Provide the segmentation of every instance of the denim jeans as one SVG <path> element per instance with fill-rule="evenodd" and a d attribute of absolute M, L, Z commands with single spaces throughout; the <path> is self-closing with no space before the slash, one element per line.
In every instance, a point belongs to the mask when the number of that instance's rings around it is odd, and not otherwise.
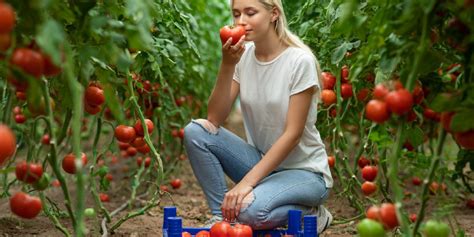
<path fill-rule="evenodd" d="M 184 144 L 194 173 L 206 196 L 208 204 L 213 215 L 223 215 L 220 208 L 225 194 L 228 190 L 225 178 L 225 174 L 237 184 L 253 166 L 258 163 L 263 155 L 263 153 L 223 127 L 219 127 L 216 133 L 212 133 L 199 123 L 193 120 L 185 128 Z M 322 204 L 327 198 L 329 191 L 326 187 L 322 174 L 304 170 L 292 169 L 272 173 L 260 181 L 253 190 L 254 200 L 246 207 L 242 208 L 238 217 L 238 221 L 249 225 L 256 229 L 269 229 L 287 224 L 288 211 L 292 209 L 302 210 L 304 215 L 311 213 L 312 208 Z"/>

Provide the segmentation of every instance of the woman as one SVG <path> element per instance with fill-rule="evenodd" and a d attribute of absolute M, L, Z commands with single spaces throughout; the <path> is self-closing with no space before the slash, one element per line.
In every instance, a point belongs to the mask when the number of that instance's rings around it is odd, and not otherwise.
<path fill-rule="evenodd" d="M 211 223 L 221 220 L 236 221 L 250 225 L 255 229 L 269 229 L 287 224 L 288 209 L 301 209 L 304 215 L 311 214 L 318 214 L 318 233 L 324 231 L 332 222 L 332 215 L 321 204 L 325 201 L 332 186 L 332 179 L 328 164 L 325 149 L 315 125 L 319 92 L 321 87 L 320 74 L 316 59 L 309 48 L 288 30 L 281 0 L 233 0 L 231 4 L 235 24 L 245 27 L 246 33 L 236 45 L 231 45 L 232 38 L 222 45 L 223 56 L 216 83 L 208 102 L 208 119 L 193 120 L 185 129 L 185 147 L 194 172 L 204 192 L 213 215 Z M 244 141 L 221 126 L 227 118 L 238 95 L 240 96 L 243 117 L 248 143 Z M 228 176 L 237 184 L 228 192 L 224 175 Z"/>

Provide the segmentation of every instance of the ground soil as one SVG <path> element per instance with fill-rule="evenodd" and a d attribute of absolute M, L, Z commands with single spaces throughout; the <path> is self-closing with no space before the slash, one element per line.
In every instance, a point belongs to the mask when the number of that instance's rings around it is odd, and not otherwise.
<path fill-rule="evenodd" d="M 179 176 L 183 181 L 182 187 L 176 190 L 170 190 L 171 195 L 162 197 L 160 204 L 143 215 L 133 218 L 122 224 L 112 236 L 162 236 L 162 211 L 164 206 L 174 205 L 178 207 L 178 216 L 183 217 L 184 226 L 200 227 L 209 217 L 208 210 L 203 193 L 194 177 L 187 161 L 184 161 Z M 0 236 L 64 236 L 54 226 L 44 214 L 32 220 L 22 220 L 11 214 L 7 199 L 0 199 Z M 342 195 L 336 181 L 336 187 L 325 204 L 335 217 L 335 223 L 321 236 L 334 236 L 339 237 L 356 235 L 355 228 L 357 221 L 344 221 L 359 215 L 350 205 L 346 197 Z M 105 204 L 108 210 L 113 210 L 125 203 L 129 195 L 129 190 L 125 189 L 129 181 L 128 177 L 116 175 L 109 194 L 111 202 Z M 465 208 L 464 203 L 459 201 L 459 205 L 454 206 L 455 217 L 460 227 L 466 231 L 467 236 L 474 236 L 474 210 Z M 230 118 L 226 127 L 233 131 L 240 136 L 244 136 L 240 117 L 235 115 Z M 88 236 L 100 236 L 99 230 L 100 218 L 89 218 L 86 223 L 90 229 Z M 47 195 L 59 203 L 64 199 L 59 188 L 50 188 Z M 408 200 L 405 206 L 410 212 L 418 209 L 419 203 L 413 200 Z M 437 205 L 434 201 L 429 204 L 428 214 Z M 71 230 L 71 224 L 65 219 L 61 222 Z M 119 169 L 114 173 L 122 173 Z M 124 215 L 120 212 L 119 217 Z"/>

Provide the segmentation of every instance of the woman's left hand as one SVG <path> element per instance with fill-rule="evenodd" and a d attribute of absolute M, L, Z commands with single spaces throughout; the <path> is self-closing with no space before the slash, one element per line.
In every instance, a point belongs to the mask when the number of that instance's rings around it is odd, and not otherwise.
<path fill-rule="evenodd" d="M 242 204 L 243 199 L 253 190 L 252 186 L 244 182 L 239 182 L 238 184 L 225 194 L 225 195 L 221 208 L 224 219 L 225 220 L 230 221 L 234 221 L 238 216 L 239 215 Z"/>

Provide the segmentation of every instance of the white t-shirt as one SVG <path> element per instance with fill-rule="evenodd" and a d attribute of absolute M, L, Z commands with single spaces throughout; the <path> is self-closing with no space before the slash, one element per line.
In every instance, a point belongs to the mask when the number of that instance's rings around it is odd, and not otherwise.
<path fill-rule="evenodd" d="M 247 43 L 245 51 L 236 67 L 233 79 L 240 84 L 240 99 L 244 125 L 248 143 L 254 146 L 265 154 L 283 133 L 289 105 L 290 96 L 301 92 L 313 86 L 319 88 L 316 69 L 315 60 L 310 53 L 296 47 L 289 47 L 272 61 L 266 62 L 258 61 L 255 55 L 255 47 L 253 43 Z M 322 173 L 328 188 L 333 186 L 333 182 L 328 164 L 325 147 L 315 126 L 317 115 L 317 109 L 318 93 L 314 93 L 303 134 L 298 145 L 290 152 L 288 156 L 279 166 L 276 170 L 291 169 L 302 169 Z"/>

